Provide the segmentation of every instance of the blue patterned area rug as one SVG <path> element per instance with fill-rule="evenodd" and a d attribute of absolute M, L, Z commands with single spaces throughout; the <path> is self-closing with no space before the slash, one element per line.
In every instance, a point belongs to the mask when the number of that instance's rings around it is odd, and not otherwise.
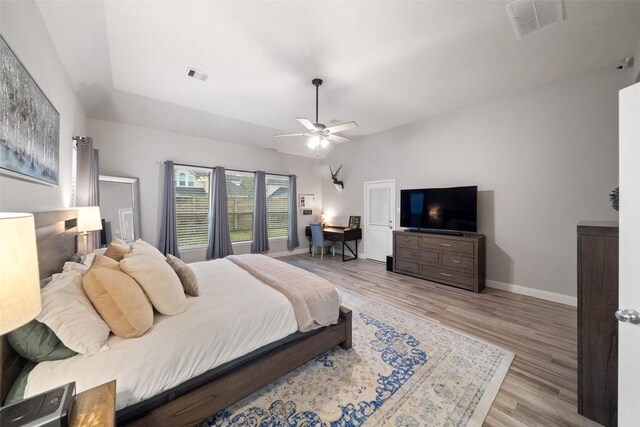
<path fill-rule="evenodd" d="M 412 314 L 347 291 L 341 291 L 343 304 L 353 310 L 353 349 L 346 351 L 338 347 L 317 357 L 294 371 L 212 417 L 206 422 L 212 426 L 480 426 L 484 420 L 514 357 L 513 353 Z"/>

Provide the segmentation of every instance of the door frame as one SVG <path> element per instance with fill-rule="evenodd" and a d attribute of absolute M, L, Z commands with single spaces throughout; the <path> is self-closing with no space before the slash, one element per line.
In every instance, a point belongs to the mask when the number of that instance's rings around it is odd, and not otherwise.
<path fill-rule="evenodd" d="M 396 229 L 396 194 L 396 190 L 395 179 L 382 179 L 384 180 L 365 181 L 363 186 L 364 198 L 364 207 L 363 244 L 362 258 L 367 260 L 367 245 L 368 211 L 368 204 L 369 200 L 368 196 L 367 185 L 372 184 L 390 183 L 392 187 L 391 195 L 393 204 L 391 213 L 392 219 L 392 234 Z"/>

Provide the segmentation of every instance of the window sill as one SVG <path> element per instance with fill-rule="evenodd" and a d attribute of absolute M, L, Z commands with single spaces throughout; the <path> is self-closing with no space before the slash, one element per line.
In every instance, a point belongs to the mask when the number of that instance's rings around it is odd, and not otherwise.
<path fill-rule="evenodd" d="M 182 253 L 196 252 L 199 251 L 206 250 L 208 246 L 203 246 L 195 246 L 185 247 L 183 248 L 179 247 L 178 250 Z"/>
<path fill-rule="evenodd" d="M 200 251 L 205 250 L 209 247 L 206 244 L 201 246 L 193 246 L 182 248 L 180 247 L 178 248 L 181 253 L 183 252 L 187 253 Z M 251 245 L 252 241 L 241 241 L 237 242 L 232 242 L 232 246 L 247 246 Z M 271 242 L 285 241 L 289 238 L 285 236 L 280 236 L 282 237 L 277 237 L 269 238 L 270 243 Z"/>

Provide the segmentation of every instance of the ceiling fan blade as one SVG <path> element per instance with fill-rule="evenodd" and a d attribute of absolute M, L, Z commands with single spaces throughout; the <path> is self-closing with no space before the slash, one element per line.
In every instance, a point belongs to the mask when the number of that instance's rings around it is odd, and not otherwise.
<path fill-rule="evenodd" d="M 315 126 L 312 122 L 307 119 L 303 118 L 297 118 L 298 121 L 306 128 L 311 131 L 316 131 L 316 127 Z"/>
<path fill-rule="evenodd" d="M 342 143 L 350 141 L 351 139 L 344 137 L 332 134 L 330 134 L 326 136 L 326 139 L 330 140 L 330 141 L 338 143 Z"/>
<path fill-rule="evenodd" d="M 358 127 L 357 123 L 353 121 L 349 122 L 337 125 L 326 128 L 325 130 L 331 132 L 329 133 L 333 133 L 340 132 L 350 130 Z"/>
<path fill-rule="evenodd" d="M 305 136 L 305 134 L 303 133 L 298 133 L 296 134 L 283 134 L 273 135 L 273 137 L 288 137 L 301 136 Z"/>

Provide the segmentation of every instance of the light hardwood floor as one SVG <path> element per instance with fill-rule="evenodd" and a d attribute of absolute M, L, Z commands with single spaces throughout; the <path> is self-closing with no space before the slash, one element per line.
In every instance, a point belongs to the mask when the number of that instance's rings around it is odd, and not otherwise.
<path fill-rule="evenodd" d="M 577 414 L 577 372 L 576 308 L 495 289 L 486 289 L 479 294 L 398 274 L 387 272 L 384 264 L 375 261 L 357 260 L 343 263 L 340 256 L 327 256 L 323 259 L 305 254 L 280 259 L 324 277 L 336 285 L 425 317 L 515 352 L 516 357 L 485 421 L 485 426 L 596 426 L 600 425 Z"/>

